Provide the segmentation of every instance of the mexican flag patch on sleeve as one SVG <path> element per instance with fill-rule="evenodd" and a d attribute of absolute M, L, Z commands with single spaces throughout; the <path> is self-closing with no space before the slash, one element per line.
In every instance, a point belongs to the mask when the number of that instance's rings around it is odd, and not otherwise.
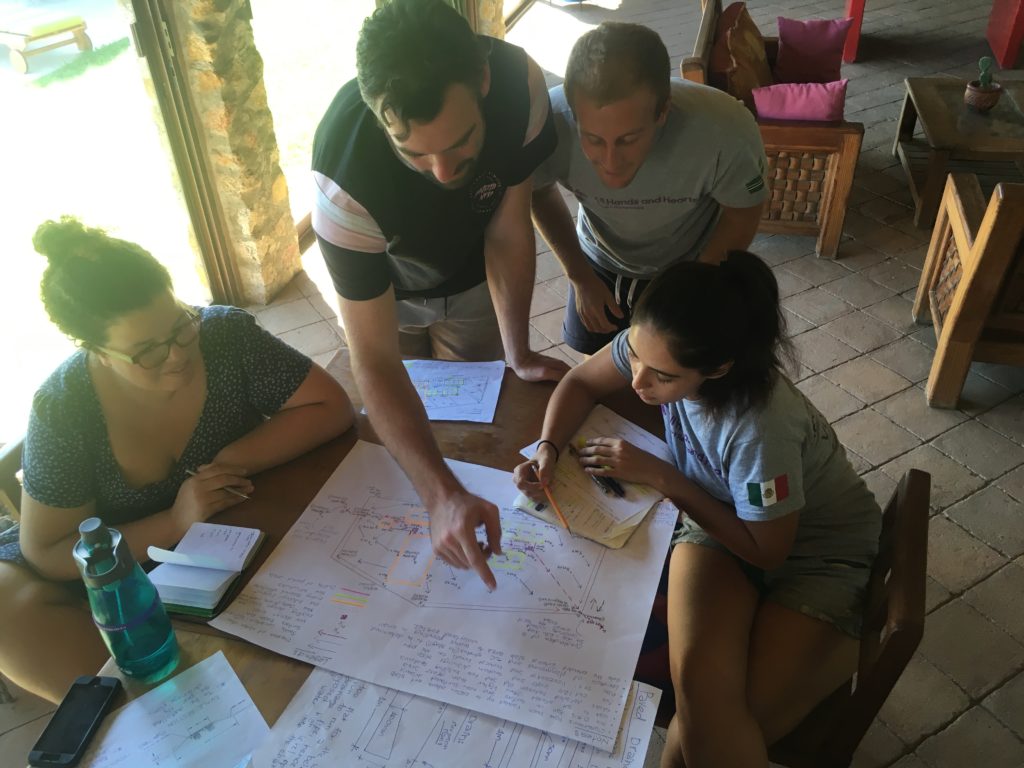
<path fill-rule="evenodd" d="M 748 500 L 751 505 L 764 508 L 770 506 L 787 498 L 789 494 L 788 483 L 788 477 L 785 473 L 770 480 L 759 483 L 747 483 Z"/>

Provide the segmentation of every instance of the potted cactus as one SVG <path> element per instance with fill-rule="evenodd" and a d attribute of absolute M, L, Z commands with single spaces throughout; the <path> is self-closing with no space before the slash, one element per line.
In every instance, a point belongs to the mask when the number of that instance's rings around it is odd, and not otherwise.
<path fill-rule="evenodd" d="M 986 56 L 979 59 L 979 79 L 968 82 L 964 96 L 964 102 L 970 108 L 980 113 L 985 113 L 994 107 L 999 100 L 1002 92 L 1002 86 L 998 83 L 993 81 L 991 71 L 994 62 L 992 57 Z"/>

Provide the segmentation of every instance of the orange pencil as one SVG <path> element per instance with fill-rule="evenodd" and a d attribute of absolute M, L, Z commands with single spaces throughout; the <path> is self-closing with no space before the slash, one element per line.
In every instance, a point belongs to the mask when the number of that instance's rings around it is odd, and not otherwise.
<path fill-rule="evenodd" d="M 565 529 L 571 533 L 567 520 L 559 508 L 547 486 L 541 485 L 546 497 L 554 510 L 560 522 Z"/>

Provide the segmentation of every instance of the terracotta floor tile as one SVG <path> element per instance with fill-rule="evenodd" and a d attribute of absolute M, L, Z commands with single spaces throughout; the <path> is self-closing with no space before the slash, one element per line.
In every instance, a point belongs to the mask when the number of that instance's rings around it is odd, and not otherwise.
<path fill-rule="evenodd" d="M 835 423 L 834 427 L 841 442 L 848 448 L 859 454 L 876 466 L 910 450 L 919 444 L 919 440 L 913 435 L 872 410 L 867 409 L 857 412 Z"/>
<path fill-rule="evenodd" d="M 939 730 L 964 712 L 970 705 L 970 699 L 952 680 L 921 655 L 917 654 L 906 667 L 879 713 L 880 719 L 906 744 L 915 744 L 923 738 Z"/>
<path fill-rule="evenodd" d="M 943 434 L 931 442 L 934 447 L 968 467 L 971 471 L 988 479 L 993 479 L 1024 463 L 1024 448 L 1003 437 L 978 421 L 968 421 Z"/>
<path fill-rule="evenodd" d="M 969 418 L 959 410 L 933 408 L 929 407 L 923 392 L 914 386 L 879 402 L 874 403 L 872 407 L 900 426 L 908 430 L 923 440 L 929 440 L 947 431 Z"/>
<path fill-rule="evenodd" d="M 1019 599 L 1024 593 L 1024 562 L 1018 561 L 1004 566 L 971 588 L 964 594 L 963 599 L 981 613 L 1012 636 L 1019 642 L 1024 643 L 1024 611 L 1020 610 Z"/>
<path fill-rule="evenodd" d="M 869 404 L 878 402 L 912 386 L 911 382 L 868 357 L 861 356 L 827 371 L 823 375 L 832 382 L 840 386 L 864 402 Z"/>
<path fill-rule="evenodd" d="M 916 754 L 931 768 L 1019 768 L 1024 764 L 1024 745 L 1004 726 L 982 707 L 974 707 L 943 731 L 929 738 L 916 750 Z"/>
<path fill-rule="evenodd" d="M 894 480 L 898 480 L 908 468 L 918 468 L 931 474 L 931 505 L 933 509 L 943 509 L 965 497 L 985 484 L 983 479 L 930 445 L 922 445 L 883 466 L 882 470 Z"/>
<path fill-rule="evenodd" d="M 1006 564 L 1007 558 L 972 535 L 954 522 L 940 514 L 933 516 L 929 522 L 928 574 L 952 593 L 958 594 L 987 577 Z"/>
<path fill-rule="evenodd" d="M 961 600 L 954 600 L 929 615 L 919 652 L 939 669 L 949 675 L 957 685 L 973 697 L 980 697 L 997 688 L 1006 680 L 1024 667 L 1024 647 L 990 622 L 982 615 Z M 986 765 L 986 762 L 954 764 L 959 766 Z"/>

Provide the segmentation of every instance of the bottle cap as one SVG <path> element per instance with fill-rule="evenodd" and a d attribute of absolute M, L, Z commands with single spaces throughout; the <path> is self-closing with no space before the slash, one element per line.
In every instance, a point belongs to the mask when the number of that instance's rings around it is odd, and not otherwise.
<path fill-rule="evenodd" d="M 84 543 L 93 546 L 105 544 L 109 546 L 111 542 L 111 536 L 109 531 L 100 518 L 96 517 L 92 517 L 82 521 L 79 526 L 79 532 Z"/>

